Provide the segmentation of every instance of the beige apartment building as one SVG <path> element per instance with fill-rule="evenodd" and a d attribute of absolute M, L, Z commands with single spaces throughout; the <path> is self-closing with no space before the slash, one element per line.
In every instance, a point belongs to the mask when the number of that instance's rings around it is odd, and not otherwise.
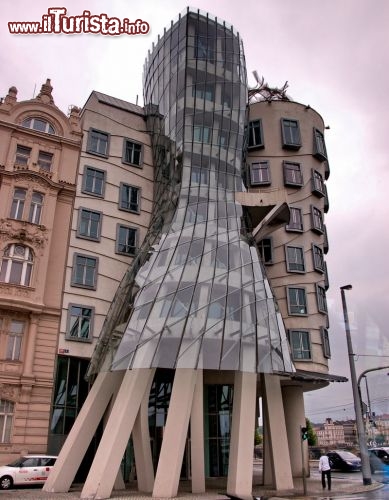
<path fill-rule="evenodd" d="M 36 98 L 18 102 L 16 88 L 12 86 L 0 104 L 0 454 L 2 463 L 25 452 L 46 452 L 58 335 L 62 304 L 62 293 L 67 252 L 67 245 L 76 187 L 76 176 L 81 140 L 78 109 L 73 107 L 68 117 L 55 105 L 50 80 L 46 80 Z"/>
<path fill-rule="evenodd" d="M 153 170 L 149 136 L 147 132 L 143 108 L 93 90 L 81 112 L 81 121 L 83 140 L 80 158 L 65 275 L 63 299 L 59 335 L 52 415 L 49 433 L 49 452 L 58 453 L 87 395 L 88 386 L 84 376 L 113 298 L 125 273 L 130 266 L 149 225 L 153 196 Z"/>

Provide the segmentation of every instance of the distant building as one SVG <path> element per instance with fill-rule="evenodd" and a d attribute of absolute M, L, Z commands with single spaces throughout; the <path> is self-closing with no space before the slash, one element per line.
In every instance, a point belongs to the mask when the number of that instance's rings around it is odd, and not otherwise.
<path fill-rule="evenodd" d="M 317 438 L 317 446 L 330 446 L 336 447 L 345 445 L 345 440 L 344 429 L 343 425 L 338 423 L 334 423 L 331 418 L 327 418 L 325 423 L 322 426 L 314 428 Z"/>
<path fill-rule="evenodd" d="M 25 452 L 46 452 L 60 318 L 62 306 L 62 294 L 68 247 L 69 232 L 76 189 L 78 160 L 82 136 L 79 121 L 79 109 L 71 108 L 69 118 L 54 105 L 51 82 L 47 80 L 36 98 L 25 101 L 17 101 L 17 88 L 12 87 L 0 105 L 0 451 L 2 463 Z"/>

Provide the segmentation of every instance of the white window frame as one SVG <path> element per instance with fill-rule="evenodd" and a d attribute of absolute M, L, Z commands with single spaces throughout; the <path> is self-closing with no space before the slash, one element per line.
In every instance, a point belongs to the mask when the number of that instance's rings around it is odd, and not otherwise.
<path fill-rule="evenodd" d="M 14 402 L 3 399 L 0 399 L 0 443 L 3 444 L 10 443 L 11 439 L 11 434 L 13 425 L 14 409 Z"/>
<path fill-rule="evenodd" d="M 15 187 L 14 191 L 13 198 L 11 207 L 10 218 L 18 220 L 23 220 L 23 215 L 26 199 L 27 193 L 27 189 Z"/>
<path fill-rule="evenodd" d="M 42 212 L 42 210 L 44 202 L 44 196 L 43 194 L 33 190 L 32 194 L 29 213 L 28 221 L 33 224 L 40 224 Z"/>
<path fill-rule="evenodd" d="M 0 281 L 6 283 L 24 286 L 30 286 L 33 269 L 34 255 L 31 249 L 25 245 L 15 244 L 11 244 L 5 249 L 0 268 Z M 12 272 L 12 268 L 16 265 L 20 268 L 21 263 L 20 281 L 16 282 L 10 282 Z M 20 249 L 24 249 L 24 253 L 22 254 Z M 20 251 L 16 252 L 18 248 Z"/>
<path fill-rule="evenodd" d="M 20 360 L 22 345 L 23 338 L 26 325 L 24 321 L 10 319 L 7 334 L 6 360 L 16 361 Z M 21 328 L 17 328 L 16 325 L 22 326 Z"/>

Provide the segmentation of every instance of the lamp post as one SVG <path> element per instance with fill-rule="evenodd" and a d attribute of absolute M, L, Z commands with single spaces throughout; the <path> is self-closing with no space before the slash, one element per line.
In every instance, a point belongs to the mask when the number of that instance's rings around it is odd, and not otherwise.
<path fill-rule="evenodd" d="M 372 484 L 370 464 L 367 446 L 360 399 L 356 375 L 353 349 L 351 340 L 350 329 L 345 294 L 345 290 L 351 290 L 353 286 L 349 285 L 340 287 L 346 335 L 351 379 L 356 420 L 357 433 L 361 456 L 362 468 L 363 484 L 368 485 Z"/>

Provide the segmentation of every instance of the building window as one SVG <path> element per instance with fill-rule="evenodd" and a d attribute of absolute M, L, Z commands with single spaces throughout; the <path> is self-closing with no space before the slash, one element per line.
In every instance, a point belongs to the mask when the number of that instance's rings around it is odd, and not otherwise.
<path fill-rule="evenodd" d="M 325 288 L 323 286 L 316 284 L 316 292 L 317 300 L 318 310 L 323 313 L 327 313 L 328 311 L 327 307 L 326 294 Z"/>
<path fill-rule="evenodd" d="M 33 118 L 29 118 L 25 119 L 22 123 L 22 126 L 28 128 L 38 131 L 53 134 L 55 134 L 55 130 L 53 126 L 47 121 L 43 119 L 34 117 Z"/>
<path fill-rule="evenodd" d="M 0 282 L 3 282 L 11 284 L 26 286 L 30 285 L 33 263 L 33 254 L 30 248 L 23 245 L 15 244 L 11 244 L 5 249 L 1 264 L 0 275 Z"/>
<path fill-rule="evenodd" d="M 196 34 L 195 41 L 195 59 L 206 60 L 213 63 L 215 58 L 214 41 L 211 37 L 207 37 L 206 29 L 205 28 L 204 33 Z"/>
<path fill-rule="evenodd" d="M 250 183 L 252 186 L 259 185 L 267 185 L 271 184 L 270 175 L 269 161 L 259 161 L 261 162 L 252 163 L 250 166 Z"/>
<path fill-rule="evenodd" d="M 14 403 L 8 400 L 0 399 L 0 443 L 10 443 L 11 433 L 13 423 L 14 409 Z"/>
<path fill-rule="evenodd" d="M 327 155 L 325 142 L 323 133 L 322 132 L 315 128 L 314 129 L 314 156 L 320 160 L 323 161 L 327 160 Z"/>
<path fill-rule="evenodd" d="M 324 357 L 328 359 L 331 358 L 331 354 L 329 338 L 329 334 L 327 328 L 321 327 L 320 328 L 322 345 L 323 353 Z"/>
<path fill-rule="evenodd" d="M 132 256 L 135 255 L 137 247 L 137 229 L 128 226 L 118 225 L 117 231 L 116 252 L 120 254 L 128 255 Z"/>
<path fill-rule="evenodd" d="M 285 247 L 286 257 L 287 271 L 291 272 L 295 272 L 304 273 L 305 271 L 304 252 L 304 248 L 302 247 L 290 246 L 286 245 Z"/>
<path fill-rule="evenodd" d="M 211 128 L 206 126 L 194 126 L 193 131 L 193 138 L 194 142 L 210 143 L 211 139 Z"/>
<path fill-rule="evenodd" d="M 209 170 L 199 167 L 195 166 L 191 166 L 191 184 L 197 184 L 208 185 L 209 181 Z"/>
<path fill-rule="evenodd" d="M 263 148 L 264 146 L 263 133 L 262 128 L 262 124 L 261 120 L 255 120 L 249 122 L 248 131 L 248 148 Z"/>
<path fill-rule="evenodd" d="M 312 230 L 321 234 L 324 232 L 324 225 L 322 211 L 317 208 L 313 206 L 312 205 L 311 210 Z"/>
<path fill-rule="evenodd" d="M 312 193 L 322 198 L 325 194 L 325 187 L 323 178 L 321 174 L 316 170 L 312 170 Z"/>
<path fill-rule="evenodd" d="M 31 223 L 36 224 L 40 224 L 42 208 L 43 204 L 44 196 L 40 193 L 33 191 L 31 201 L 28 221 Z"/>
<path fill-rule="evenodd" d="M 128 211 L 136 213 L 140 213 L 140 195 L 141 191 L 140 188 L 132 186 L 127 184 L 121 183 L 120 186 L 120 190 L 119 209 Z"/>
<path fill-rule="evenodd" d="M 84 167 L 82 188 L 82 192 L 99 197 L 103 197 L 104 195 L 106 176 L 106 172 L 102 170 L 87 166 Z"/>
<path fill-rule="evenodd" d="M 296 163 L 284 161 L 283 163 L 284 181 L 285 186 L 303 186 L 303 178 L 301 168 L 301 163 Z"/>
<path fill-rule="evenodd" d="M 261 259 L 264 264 L 272 264 L 273 262 L 273 249 L 272 238 L 265 238 L 258 242 L 258 247 Z"/>
<path fill-rule="evenodd" d="M 307 315 L 307 307 L 306 292 L 305 288 L 291 287 L 287 287 L 287 292 L 288 310 L 290 315 Z"/>
<path fill-rule="evenodd" d="M 39 151 L 38 160 L 38 164 L 39 168 L 45 171 L 50 172 L 52 168 L 53 156 L 53 154 L 42 151 Z"/>
<path fill-rule="evenodd" d="M 140 166 L 142 161 L 142 145 L 127 139 L 124 140 L 124 145 L 123 162 L 128 163 L 132 165 Z"/>
<path fill-rule="evenodd" d="M 192 86 L 192 97 L 210 101 L 214 101 L 215 89 L 214 85 L 202 83 L 196 83 L 198 84 Z"/>
<path fill-rule="evenodd" d="M 79 254 L 74 254 L 73 266 L 72 285 L 75 286 L 93 289 L 96 289 L 97 277 L 98 258 Z"/>
<path fill-rule="evenodd" d="M 81 408 L 88 394 L 88 383 L 85 376 L 87 371 L 89 360 L 66 356 L 58 356 L 56 365 L 55 384 L 53 392 L 53 406 L 50 424 L 50 433 L 56 435 L 68 435 Z"/>
<path fill-rule="evenodd" d="M 68 313 L 67 324 L 66 339 L 71 340 L 84 341 L 91 342 L 92 340 L 94 308 L 76 304 L 69 304 Z"/>
<path fill-rule="evenodd" d="M 284 149 L 293 149 L 295 150 L 301 148 L 301 140 L 299 124 L 298 120 L 285 119 L 281 119 L 282 136 L 283 144 Z"/>
<path fill-rule="evenodd" d="M 25 322 L 15 320 L 11 320 L 7 336 L 6 359 L 16 361 L 20 359 L 22 340 L 25 326 Z"/>
<path fill-rule="evenodd" d="M 312 244 L 313 265 L 314 269 L 322 273 L 325 271 L 325 267 L 323 251 L 322 250 L 319 246 Z"/>
<path fill-rule="evenodd" d="M 79 213 L 79 222 L 78 227 L 77 236 L 94 240 L 99 240 L 101 231 L 101 222 L 102 216 L 101 212 L 92 211 L 84 208 L 80 208 Z"/>
<path fill-rule="evenodd" d="M 308 331 L 302 330 L 289 330 L 289 339 L 291 347 L 292 354 L 293 360 L 311 360 L 311 354 L 310 335 Z"/>
<path fill-rule="evenodd" d="M 30 158 L 31 152 L 31 148 L 19 145 L 17 145 L 15 161 L 16 164 L 26 166 L 28 163 Z"/>
<path fill-rule="evenodd" d="M 303 230 L 303 221 L 302 212 L 301 208 L 289 207 L 290 211 L 290 219 L 288 224 L 285 228 L 290 231 L 295 231 L 302 232 Z"/>
<path fill-rule="evenodd" d="M 103 156 L 108 156 L 109 144 L 109 134 L 95 129 L 90 129 L 89 132 L 88 139 L 87 152 Z"/>
<path fill-rule="evenodd" d="M 16 188 L 14 192 L 11 208 L 10 218 L 16 219 L 18 220 L 22 220 L 23 216 L 24 204 L 25 206 L 26 193 L 27 193 L 26 189 L 18 188 Z"/>

